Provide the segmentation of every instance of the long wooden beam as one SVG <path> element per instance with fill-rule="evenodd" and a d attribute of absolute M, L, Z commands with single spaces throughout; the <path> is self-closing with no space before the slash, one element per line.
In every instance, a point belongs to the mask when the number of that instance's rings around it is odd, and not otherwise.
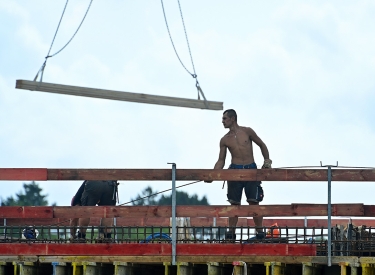
<path fill-rule="evenodd" d="M 327 219 L 319 218 L 321 219 L 312 218 L 304 219 L 300 218 L 296 219 L 286 218 L 267 218 L 263 220 L 263 226 L 266 227 L 276 224 L 281 227 L 304 227 L 306 224 L 306 227 L 327 228 Z M 44 218 L 46 219 L 38 218 L 8 218 L 6 219 L 0 219 L 0 224 L 10 226 L 27 226 L 31 225 L 36 226 L 70 226 L 70 219 L 62 218 Z M 130 217 L 124 218 L 120 217 L 116 219 L 116 226 L 136 226 L 141 227 L 145 226 L 162 227 L 170 227 L 170 218 L 163 217 L 159 218 L 158 217 L 152 218 Z M 214 223 L 213 218 L 191 217 L 190 222 L 191 226 L 198 227 L 213 227 L 214 224 L 219 227 L 229 227 L 228 218 L 217 218 Z M 351 219 L 353 225 L 358 226 L 365 225 L 368 227 L 375 227 L 375 219 L 360 219 Z M 238 220 L 237 227 L 253 227 L 255 226 L 252 218 L 239 218 Z M 331 225 L 347 225 L 349 222 L 349 218 L 331 219 Z M 95 217 L 96 218 L 91 218 L 89 226 L 99 226 L 101 218 Z"/>
<path fill-rule="evenodd" d="M 171 180 L 171 169 L 57 169 L 35 168 L 0 168 L 0 180 L 52 180 L 56 181 L 61 180 L 113 180 L 142 181 L 167 181 Z M 327 181 L 327 169 L 268 169 L 246 170 L 235 169 L 231 170 L 225 169 L 177 169 L 176 174 L 176 180 L 180 181 L 209 180 L 216 180 L 221 181 L 225 180 L 246 181 Z M 332 169 L 332 181 L 375 181 L 375 169 Z"/>
<path fill-rule="evenodd" d="M 68 263 L 75 262 L 88 262 L 109 263 L 118 262 L 141 263 L 156 263 L 160 264 L 171 261 L 171 256 L 121 256 L 80 256 L 77 260 L 77 256 L 19 256 L 15 255 L 13 256 L 0 256 L 0 261 L 6 262 L 23 261 L 46 263 L 59 262 L 64 262 Z M 247 263 L 264 265 L 265 262 L 278 262 L 288 264 L 295 264 L 300 265 L 303 263 L 312 263 L 327 266 L 327 256 L 279 256 L 271 255 L 273 256 L 255 255 L 242 255 L 240 260 Z M 177 255 L 176 262 L 185 262 L 197 264 L 204 264 L 216 262 L 224 264 L 231 264 L 235 261 L 238 261 L 238 255 L 217 255 L 213 256 L 209 255 L 201 256 L 183 256 Z M 361 261 L 368 259 L 368 262 L 373 263 L 374 259 L 373 257 L 338 256 L 332 256 L 331 260 L 333 265 L 338 265 L 343 262 L 348 263 L 352 266 L 356 266 Z"/>
<path fill-rule="evenodd" d="M 21 89 L 59 94 L 61 94 L 106 99 L 112 100 L 133 102 L 172 106 L 214 110 L 223 110 L 223 102 L 207 101 L 183 98 L 160 96 L 145 94 L 99 89 L 65 85 L 42 82 L 23 80 L 16 80 L 16 88 Z"/>
<path fill-rule="evenodd" d="M 95 217 L 103 217 L 107 218 L 122 217 L 126 218 L 133 217 L 151 218 L 158 217 L 171 217 L 172 211 L 170 206 L 76 206 L 72 207 L 68 206 L 64 207 L 28 207 L 4 206 L 0 208 L 0 218 L 59 218 L 61 219 Z M 231 206 L 176 206 L 176 216 L 181 217 L 255 217 L 259 216 L 270 217 L 314 216 L 327 216 L 327 204 L 293 204 L 289 205 L 253 205 Z M 332 216 L 375 217 L 375 205 L 351 204 L 332 204 Z"/>
<path fill-rule="evenodd" d="M 118 256 L 166 256 L 172 254 L 172 244 L 154 243 L 106 244 L 81 244 L 73 243 L 67 244 L 45 243 L 31 243 L 24 243 L 0 244 L 0 255 L 35 255 L 42 256 L 67 255 L 86 256 L 95 255 Z M 239 256 L 246 255 L 263 255 L 286 256 L 316 256 L 316 244 L 222 244 L 194 243 L 196 244 L 177 244 L 176 250 L 179 256 L 188 256 L 197 255 L 201 256 L 216 255 L 235 255 Z"/>

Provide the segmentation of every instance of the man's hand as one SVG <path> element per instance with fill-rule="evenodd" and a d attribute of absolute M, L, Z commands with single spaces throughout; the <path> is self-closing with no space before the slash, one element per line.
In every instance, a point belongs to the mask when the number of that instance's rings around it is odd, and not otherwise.
<path fill-rule="evenodd" d="M 266 159 L 265 158 L 264 163 L 262 167 L 262 169 L 269 169 L 273 167 L 271 167 L 272 161 L 271 159 Z"/>

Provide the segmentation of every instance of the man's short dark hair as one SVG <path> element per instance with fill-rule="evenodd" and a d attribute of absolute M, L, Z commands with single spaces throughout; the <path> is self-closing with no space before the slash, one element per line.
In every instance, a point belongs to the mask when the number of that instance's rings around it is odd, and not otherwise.
<path fill-rule="evenodd" d="M 225 110 L 223 114 L 227 114 L 229 118 L 230 118 L 234 117 L 236 122 L 237 120 L 237 115 L 235 110 L 233 109 L 227 109 L 229 110 Z"/>

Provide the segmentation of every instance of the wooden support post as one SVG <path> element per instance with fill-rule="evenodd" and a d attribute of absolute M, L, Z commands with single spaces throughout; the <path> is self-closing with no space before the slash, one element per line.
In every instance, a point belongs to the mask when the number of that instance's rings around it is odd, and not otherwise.
<path fill-rule="evenodd" d="M 178 262 L 177 265 L 177 275 L 193 275 L 193 271 L 192 266 L 190 263 L 184 262 Z"/>
<path fill-rule="evenodd" d="M 143 94 L 117 91 L 82 87 L 65 85 L 25 80 L 16 80 L 16 88 L 34 91 L 46 92 L 60 94 L 79 96 L 123 101 L 153 104 L 162 105 L 193 108 L 215 110 L 223 110 L 223 102 L 208 101 L 191 99 L 172 97 Z"/>
<path fill-rule="evenodd" d="M 134 269 L 132 264 L 131 263 L 115 261 L 114 263 L 113 261 L 114 269 L 114 275 L 134 275 Z"/>
<path fill-rule="evenodd" d="M 14 275 L 37 275 L 37 270 L 33 262 L 13 262 L 14 268 Z"/>
<path fill-rule="evenodd" d="M 207 262 L 208 268 L 208 273 L 206 274 L 211 275 L 222 275 L 223 271 L 223 269 L 221 265 L 217 262 L 209 262 L 208 264 Z"/>
<path fill-rule="evenodd" d="M 305 263 L 302 263 L 302 275 L 317 275 L 321 274 L 321 266 L 314 263 L 307 262 L 303 262 Z"/>
<path fill-rule="evenodd" d="M 52 262 L 53 270 L 53 275 L 63 275 L 68 274 L 68 270 L 67 266 L 65 262 Z"/>

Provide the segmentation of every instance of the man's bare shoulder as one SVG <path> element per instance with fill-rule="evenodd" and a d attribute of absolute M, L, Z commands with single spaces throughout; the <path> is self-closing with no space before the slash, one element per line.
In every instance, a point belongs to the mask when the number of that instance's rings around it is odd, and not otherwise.
<path fill-rule="evenodd" d="M 251 127 L 247 127 L 241 126 L 240 129 L 249 134 L 254 133 L 254 131 Z"/>
<path fill-rule="evenodd" d="M 226 133 L 220 140 L 220 144 L 221 144 L 225 145 L 228 141 L 228 139 L 229 141 L 231 136 L 230 132 Z"/>

